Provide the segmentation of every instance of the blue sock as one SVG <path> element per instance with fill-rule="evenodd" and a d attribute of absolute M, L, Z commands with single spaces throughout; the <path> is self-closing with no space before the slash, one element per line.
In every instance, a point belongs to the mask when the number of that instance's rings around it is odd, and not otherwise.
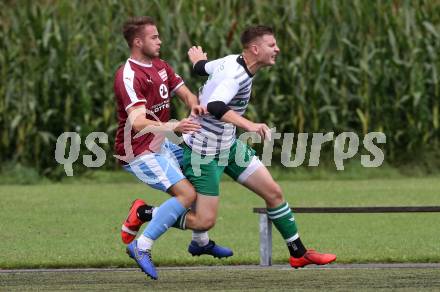
<path fill-rule="evenodd" d="M 158 208 L 157 212 L 144 231 L 143 235 L 153 240 L 155 240 L 161 236 L 162 234 L 166 232 L 168 228 L 172 226 L 176 221 L 178 217 L 184 213 L 187 209 L 174 197 L 169 199 L 162 204 Z"/>

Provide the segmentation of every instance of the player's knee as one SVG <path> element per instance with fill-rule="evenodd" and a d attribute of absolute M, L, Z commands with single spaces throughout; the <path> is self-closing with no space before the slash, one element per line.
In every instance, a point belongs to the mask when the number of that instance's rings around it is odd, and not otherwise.
<path fill-rule="evenodd" d="M 216 222 L 216 218 L 214 217 L 206 217 L 202 219 L 200 223 L 201 225 L 201 229 L 206 230 L 208 230 L 214 227 Z"/>
<path fill-rule="evenodd" d="M 212 229 L 215 225 L 216 221 L 215 219 L 211 219 L 207 221 L 204 227 L 205 227 L 206 230 Z"/>
<path fill-rule="evenodd" d="M 185 197 L 188 203 L 187 208 L 191 207 L 195 201 L 197 197 L 197 195 L 195 191 L 196 190 L 191 190 L 193 191 L 190 191 L 186 194 L 184 195 L 187 197 Z"/>
<path fill-rule="evenodd" d="M 181 202 L 184 207 L 187 208 L 191 207 L 192 205 L 195 201 L 197 197 L 197 195 L 194 189 L 190 189 L 178 195 L 177 196 Z"/>
<path fill-rule="evenodd" d="M 273 192 L 276 199 L 282 199 L 283 196 L 281 186 L 280 188 L 279 184 L 275 183 L 273 188 Z"/>
<path fill-rule="evenodd" d="M 273 184 L 270 189 L 268 196 L 266 198 L 267 203 L 270 205 L 277 205 L 283 202 L 283 196 L 281 187 L 276 183 L 273 183 Z"/>

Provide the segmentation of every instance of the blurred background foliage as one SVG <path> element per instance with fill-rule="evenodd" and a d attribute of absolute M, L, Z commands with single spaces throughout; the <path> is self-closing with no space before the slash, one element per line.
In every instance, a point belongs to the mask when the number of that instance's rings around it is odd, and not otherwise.
<path fill-rule="evenodd" d="M 109 144 L 100 145 L 107 151 L 107 160 L 104 168 L 111 169 L 118 166 L 111 154 L 116 126 L 115 105 L 113 93 L 113 75 L 118 66 L 125 61 L 129 53 L 121 33 L 121 24 L 131 15 L 150 15 L 156 19 L 163 44 L 161 54 L 186 81 L 187 85 L 195 92 L 204 80 L 192 76 L 186 53 L 192 44 L 202 45 L 211 59 L 240 51 L 239 36 L 244 27 L 253 24 L 266 24 L 274 27 L 281 53 L 276 66 L 258 73 L 255 79 L 252 100 L 247 113 L 249 119 L 267 123 L 279 132 L 330 132 L 355 131 L 362 137 L 366 132 L 379 131 L 386 133 L 387 143 L 383 147 L 386 161 L 391 164 L 416 161 L 429 164 L 439 158 L 439 140 L 440 0 L 417 1 L 355 0 L 205 1 L 157 1 L 111 0 L 105 1 L 51 0 L 29 1 L 0 1 L 0 162 L 2 166 L 19 164 L 33 168 L 41 175 L 56 177 L 64 173 L 54 158 L 56 139 L 63 131 L 77 131 L 83 139 L 81 154 L 91 154 L 84 145 L 84 139 L 92 131 L 102 131 L 109 134 Z M 175 102 L 175 118 L 185 117 L 186 111 L 179 102 Z"/>

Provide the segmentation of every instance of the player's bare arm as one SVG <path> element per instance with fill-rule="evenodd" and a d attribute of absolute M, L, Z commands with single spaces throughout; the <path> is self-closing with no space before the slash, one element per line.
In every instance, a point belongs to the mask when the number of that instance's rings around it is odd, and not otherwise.
<path fill-rule="evenodd" d="M 206 108 L 200 105 L 197 97 L 184 85 L 181 85 L 175 92 L 177 95 L 185 104 L 191 111 L 191 115 L 194 116 L 203 115 L 207 113 L 207 112 Z"/>
<path fill-rule="evenodd" d="M 270 139 L 270 130 L 268 126 L 266 124 L 262 123 L 255 123 L 241 116 L 232 110 L 229 110 L 222 116 L 221 121 L 234 124 L 236 126 L 249 132 L 255 132 L 263 139 Z"/>
<path fill-rule="evenodd" d="M 146 118 L 147 111 L 144 105 L 140 105 L 138 106 L 133 106 L 127 109 L 128 119 L 131 124 L 132 128 L 137 132 L 144 130 L 148 130 L 150 132 L 163 132 L 172 131 L 182 133 L 190 133 L 200 129 L 200 125 L 195 121 L 191 119 L 183 119 L 177 122 L 170 122 L 164 123 Z"/>

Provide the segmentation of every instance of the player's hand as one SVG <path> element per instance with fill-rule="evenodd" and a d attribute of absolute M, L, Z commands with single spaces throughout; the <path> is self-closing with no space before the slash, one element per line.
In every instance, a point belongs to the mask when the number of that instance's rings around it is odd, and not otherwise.
<path fill-rule="evenodd" d="M 190 134 L 200 129 L 201 127 L 199 123 L 194 120 L 190 118 L 185 118 L 178 122 L 172 123 L 172 128 L 174 132 L 178 132 L 188 134 Z"/>
<path fill-rule="evenodd" d="M 199 116 L 204 115 L 208 113 L 207 110 L 207 108 L 200 105 L 194 105 L 193 107 L 192 105 L 191 112 L 191 116 Z"/>
<path fill-rule="evenodd" d="M 207 53 L 203 52 L 203 51 L 202 47 L 198 46 L 194 46 L 190 48 L 188 52 L 188 56 L 190 60 L 193 65 L 197 63 L 198 61 L 203 60 L 207 60 Z"/>
<path fill-rule="evenodd" d="M 271 133 L 270 129 L 266 124 L 262 123 L 252 123 L 246 130 L 250 131 L 251 132 L 255 132 L 264 140 L 271 140 Z"/>

